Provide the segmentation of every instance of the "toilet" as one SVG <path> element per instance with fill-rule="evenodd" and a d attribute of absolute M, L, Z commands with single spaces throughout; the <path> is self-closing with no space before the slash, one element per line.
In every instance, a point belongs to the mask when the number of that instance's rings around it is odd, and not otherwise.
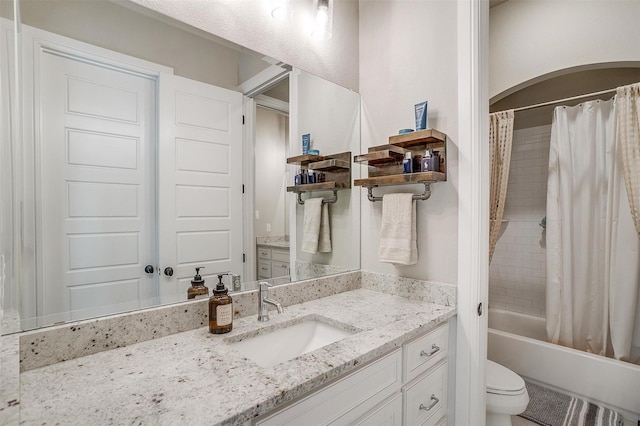
<path fill-rule="evenodd" d="M 524 380 L 514 372 L 507 368 L 493 361 L 487 360 L 486 385 L 486 412 L 487 416 L 486 421 L 487 426 L 511 426 L 511 416 L 524 412 L 528 405 L 529 399 Z"/>

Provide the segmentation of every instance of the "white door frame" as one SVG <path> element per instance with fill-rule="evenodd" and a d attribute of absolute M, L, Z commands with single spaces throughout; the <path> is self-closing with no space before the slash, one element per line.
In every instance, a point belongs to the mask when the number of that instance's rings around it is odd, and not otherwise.
<path fill-rule="evenodd" d="M 263 91 L 267 90 L 288 77 L 290 71 L 279 66 L 271 66 L 266 70 L 243 83 L 238 88 L 244 95 L 243 109 L 244 119 L 243 144 L 243 195 L 244 247 L 243 251 L 245 258 L 242 282 L 248 282 L 257 280 L 257 274 L 256 243 L 254 221 L 255 207 L 255 193 L 254 189 L 255 169 L 254 147 L 256 136 L 255 130 L 256 108 L 257 104 L 283 112 L 289 113 L 289 104 L 261 95 Z"/>
<path fill-rule="evenodd" d="M 455 418 L 452 424 L 463 425 L 484 426 L 486 422 L 485 414 L 486 408 L 485 394 L 486 390 L 485 370 L 487 347 L 488 271 L 489 267 L 488 244 L 489 212 L 488 133 L 489 102 L 488 89 L 488 23 L 489 1 L 462 0 L 457 2 L 458 52 L 458 125 L 459 174 L 458 235 L 458 278 Z M 482 315 L 478 314 L 478 305 L 482 303 Z"/>

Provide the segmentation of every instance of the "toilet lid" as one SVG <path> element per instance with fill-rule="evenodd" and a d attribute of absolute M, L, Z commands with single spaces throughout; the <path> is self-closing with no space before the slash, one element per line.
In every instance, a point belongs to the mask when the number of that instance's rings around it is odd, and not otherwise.
<path fill-rule="evenodd" d="M 499 364 L 489 360 L 487 360 L 487 392 L 497 394 L 509 395 L 522 393 L 525 388 L 525 382 L 519 375 L 507 368 Z"/>

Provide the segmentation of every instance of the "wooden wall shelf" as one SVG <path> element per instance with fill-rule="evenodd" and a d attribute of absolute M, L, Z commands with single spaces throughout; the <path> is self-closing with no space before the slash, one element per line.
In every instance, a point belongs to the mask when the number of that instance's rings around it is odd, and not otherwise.
<path fill-rule="evenodd" d="M 420 131 L 407 133 L 389 137 L 389 144 L 370 147 L 368 153 L 354 156 L 354 162 L 364 165 L 368 165 L 368 177 L 355 180 L 354 185 L 368 188 L 368 200 L 373 201 L 381 201 L 382 197 L 375 197 L 372 193 L 372 188 L 382 186 L 412 184 L 425 184 L 425 193 L 418 195 L 414 195 L 414 199 L 425 200 L 430 196 L 430 184 L 447 180 L 446 134 L 434 129 L 428 129 Z M 427 149 L 437 151 L 440 156 L 440 172 L 430 171 L 403 174 L 402 161 L 406 152 L 411 152 L 412 157 L 421 157 Z"/>
<path fill-rule="evenodd" d="M 340 153 L 322 156 L 307 154 L 288 158 L 287 163 L 293 165 L 299 165 L 302 169 L 306 169 L 324 173 L 325 181 L 316 183 L 296 185 L 287 187 L 287 192 L 292 192 L 298 194 L 298 203 L 302 205 L 304 202 L 301 197 L 301 194 L 314 191 L 333 191 L 334 195 L 331 199 L 323 199 L 323 203 L 335 203 L 337 200 L 337 192 L 338 190 L 351 188 L 351 152 Z"/>
<path fill-rule="evenodd" d="M 426 182 L 433 183 L 446 180 L 444 173 L 436 172 L 420 172 L 416 173 L 401 174 L 373 177 L 355 180 L 354 185 L 356 186 L 371 187 L 420 183 L 424 183 Z"/>
<path fill-rule="evenodd" d="M 309 184 L 305 184 L 292 186 L 287 186 L 287 192 L 301 193 L 315 191 L 321 191 L 325 190 L 330 191 L 336 189 L 336 190 L 350 188 L 346 183 L 340 182 L 331 181 L 329 182 L 325 182 Z"/>

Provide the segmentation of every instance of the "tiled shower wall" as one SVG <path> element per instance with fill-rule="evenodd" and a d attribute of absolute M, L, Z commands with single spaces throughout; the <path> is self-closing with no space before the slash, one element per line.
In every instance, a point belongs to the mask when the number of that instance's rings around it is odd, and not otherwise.
<path fill-rule="evenodd" d="M 546 196 L 551 125 L 514 131 L 509 179 L 502 228 L 503 232 L 497 243 L 490 267 L 489 278 L 489 302 L 492 307 L 543 317 L 545 316 L 545 290 L 546 280 L 545 237 L 540 223 L 546 214 Z"/>

